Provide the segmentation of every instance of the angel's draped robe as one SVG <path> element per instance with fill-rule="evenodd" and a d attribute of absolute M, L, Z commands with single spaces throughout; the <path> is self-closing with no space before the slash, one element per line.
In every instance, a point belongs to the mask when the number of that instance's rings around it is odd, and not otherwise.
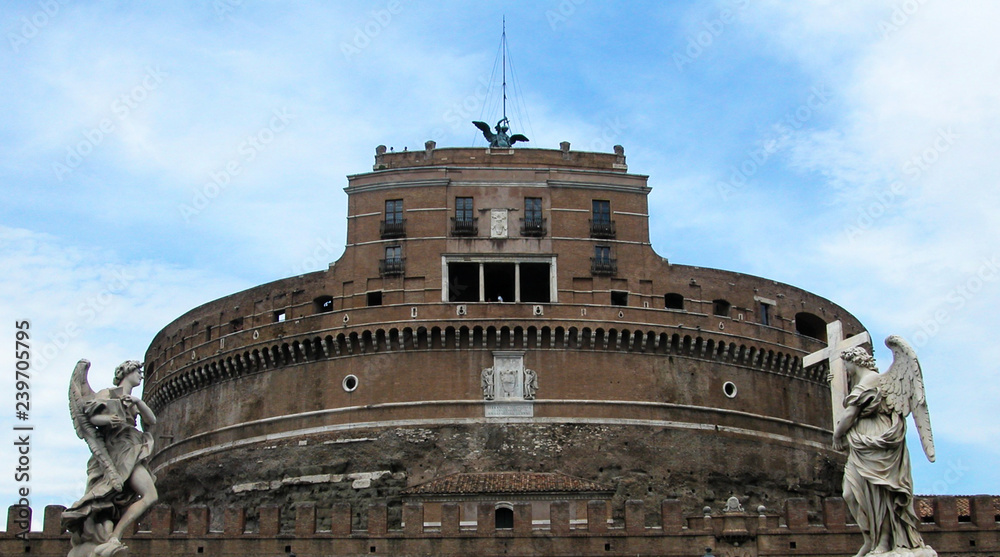
<path fill-rule="evenodd" d="M 110 458 L 123 484 L 122 492 L 116 491 L 101 462 L 93 454 L 89 460 L 87 472 L 88 478 L 86 492 L 82 498 L 62 513 L 63 526 L 70 532 L 79 532 L 88 516 L 102 517 L 116 522 L 122 511 L 139 497 L 127 482 L 133 471 L 138 464 L 147 462 L 153 450 L 153 439 L 150 433 L 140 431 L 134 426 L 138 412 L 134 405 L 126 408 L 121 399 L 112 395 L 108 388 L 98 392 L 93 399 L 85 403 L 83 410 L 89 420 L 98 415 L 117 415 L 124 419 L 124 424 L 116 428 L 99 426 L 98 431 Z"/>
<path fill-rule="evenodd" d="M 915 548 L 925 547 L 917 530 L 918 520 L 913 509 L 912 483 L 910 461 L 905 441 L 906 424 L 903 416 L 889 408 L 878 388 L 878 375 L 873 375 L 871 381 L 862 381 L 845 397 L 845 406 L 856 406 L 859 410 L 858 418 L 846 436 L 849 454 L 844 474 L 844 499 L 861 530 L 876 544 L 888 528 L 892 547 Z"/>

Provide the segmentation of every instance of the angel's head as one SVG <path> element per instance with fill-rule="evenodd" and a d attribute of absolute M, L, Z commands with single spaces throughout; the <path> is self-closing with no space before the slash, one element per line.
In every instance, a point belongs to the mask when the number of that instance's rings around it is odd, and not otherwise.
<path fill-rule="evenodd" d="M 142 376 L 142 363 L 135 360 L 127 360 L 116 367 L 113 382 L 116 387 L 123 381 L 123 379 L 134 372 L 138 372 L 141 380 Z"/>
<path fill-rule="evenodd" d="M 859 346 L 844 351 L 841 355 L 844 361 L 872 371 L 878 372 L 875 360 L 864 348 Z"/>

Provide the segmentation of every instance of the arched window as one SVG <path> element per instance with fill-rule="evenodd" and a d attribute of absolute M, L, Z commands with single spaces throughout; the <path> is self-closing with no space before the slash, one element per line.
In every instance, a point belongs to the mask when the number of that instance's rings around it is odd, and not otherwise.
<path fill-rule="evenodd" d="M 731 304 L 727 300 L 721 299 L 713 300 L 713 314 L 717 316 L 729 317 L 730 315 Z"/>
<path fill-rule="evenodd" d="M 514 523 L 514 518 L 513 509 L 507 504 L 502 504 L 495 509 L 495 528 L 499 530 L 502 529 L 513 529 Z"/>
<path fill-rule="evenodd" d="M 820 317 L 814 314 L 806 312 L 800 312 L 795 315 L 795 322 L 796 330 L 799 334 L 820 340 L 820 341 L 827 342 L 826 327 L 826 322 Z"/>
<path fill-rule="evenodd" d="M 681 294 L 673 293 L 668 293 L 664 295 L 664 306 L 666 309 L 683 310 L 684 306 L 684 299 Z"/>

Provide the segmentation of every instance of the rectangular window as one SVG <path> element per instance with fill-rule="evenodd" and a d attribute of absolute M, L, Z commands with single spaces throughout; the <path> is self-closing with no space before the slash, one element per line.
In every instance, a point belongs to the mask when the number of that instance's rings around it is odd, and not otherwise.
<path fill-rule="evenodd" d="M 452 220 L 452 235 L 457 236 L 476 236 L 478 233 L 477 220 L 474 216 L 473 197 L 456 197 L 456 202 L 455 215 Z"/>
<path fill-rule="evenodd" d="M 456 215 L 455 213 L 456 220 L 463 221 L 471 221 L 474 217 L 473 197 L 457 197 L 456 200 Z"/>
<path fill-rule="evenodd" d="M 404 274 L 404 262 L 401 256 L 401 246 L 389 246 L 385 248 L 385 258 L 379 262 L 379 271 L 381 276 L 395 276 Z"/>
<path fill-rule="evenodd" d="M 595 246 L 595 260 L 600 263 L 606 263 L 610 262 L 610 246 Z"/>
<path fill-rule="evenodd" d="M 762 302 L 760 304 L 760 323 L 764 325 L 771 325 L 771 316 L 770 312 L 771 308 L 770 304 Z"/>
<path fill-rule="evenodd" d="M 592 200 L 592 217 L 590 222 L 591 236 L 595 238 L 616 238 L 615 222 L 611 219 L 610 201 L 604 200 Z"/>
<path fill-rule="evenodd" d="M 384 219 L 381 223 L 381 237 L 384 239 L 406 237 L 406 222 L 403 216 L 403 200 L 399 199 L 385 201 L 385 212 Z"/>
<path fill-rule="evenodd" d="M 591 268 L 592 274 L 599 275 L 612 275 L 616 274 L 617 270 L 616 260 L 611 257 L 611 253 L 610 246 L 595 246 L 595 253 L 592 259 L 592 264 Z"/>
<path fill-rule="evenodd" d="M 593 222 L 596 223 L 605 224 L 611 222 L 610 201 L 604 200 L 593 200 Z"/>
<path fill-rule="evenodd" d="M 387 200 L 385 203 L 385 222 L 388 224 L 398 224 L 403 222 L 403 200 L 399 199 L 395 200 Z"/>
<path fill-rule="evenodd" d="M 287 315 L 285 310 L 279 310 L 274 312 L 274 322 L 279 322 L 277 323 L 284 322 L 286 319 Z"/>
<path fill-rule="evenodd" d="M 524 216 L 521 220 L 521 235 L 531 237 L 540 237 L 546 234 L 545 220 L 542 215 L 542 198 L 525 198 L 525 203 Z"/>
<path fill-rule="evenodd" d="M 542 218 L 542 198 L 530 198 L 525 198 L 525 221 L 540 221 Z"/>
<path fill-rule="evenodd" d="M 367 306 L 381 306 L 383 298 L 382 291 L 373 291 L 367 293 Z"/>

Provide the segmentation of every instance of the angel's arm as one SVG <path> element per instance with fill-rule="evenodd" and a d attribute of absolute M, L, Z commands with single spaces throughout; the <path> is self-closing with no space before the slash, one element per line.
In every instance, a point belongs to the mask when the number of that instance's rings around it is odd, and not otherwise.
<path fill-rule="evenodd" d="M 156 417 L 152 410 L 148 406 L 145 402 L 138 398 L 135 398 L 134 401 L 142 419 L 144 426 L 156 425 Z"/>
<path fill-rule="evenodd" d="M 843 445 L 842 440 L 847 433 L 852 428 L 856 421 L 860 411 L 859 407 L 855 405 L 849 405 L 845 410 L 839 423 L 835 425 L 834 436 L 834 444 L 835 448 L 842 448 Z"/>

